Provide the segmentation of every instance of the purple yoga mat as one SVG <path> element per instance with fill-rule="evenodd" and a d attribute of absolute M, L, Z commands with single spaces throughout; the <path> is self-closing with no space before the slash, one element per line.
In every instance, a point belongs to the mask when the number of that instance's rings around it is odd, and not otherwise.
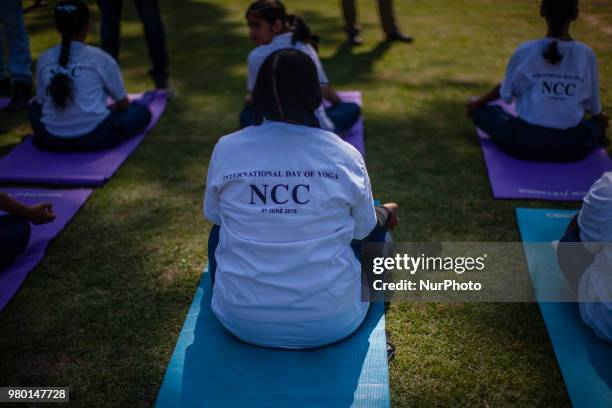
<path fill-rule="evenodd" d="M 8 104 L 10 100 L 9 98 L 0 98 L 0 109 L 7 105 L 8 105 Z"/>
<path fill-rule="evenodd" d="M 55 190 L 12 188 L 4 190 L 20 202 L 30 205 L 42 202 L 51 202 L 56 218 L 53 222 L 42 225 L 32 225 L 30 242 L 25 252 L 18 257 L 14 262 L 4 269 L 0 269 L 0 312 L 17 291 L 31 270 L 40 262 L 49 243 L 67 224 L 91 194 L 92 190 L 88 189 Z M 0 215 L 5 214 L 0 211 Z"/>
<path fill-rule="evenodd" d="M 158 91 L 130 96 L 134 99 L 141 99 L 146 102 L 152 112 L 152 119 L 147 129 L 142 133 L 112 149 L 98 152 L 86 153 L 58 153 L 39 150 L 33 145 L 31 137 L 25 139 L 0 161 L 0 183 L 24 184 L 43 184 L 65 186 L 98 186 L 103 185 L 138 146 L 149 130 L 155 126 L 165 108 L 167 101 L 167 92 Z"/>
<path fill-rule="evenodd" d="M 494 197 L 502 199 L 533 199 L 557 201 L 579 201 L 583 199 L 594 182 L 605 172 L 612 171 L 612 161 L 603 148 L 598 148 L 585 158 L 579 161 L 568 163 L 538 162 L 516 159 L 503 152 L 490 140 L 488 135 L 481 130 L 476 128 L 484 155 L 487 169 Z M 514 107 L 497 100 L 494 105 L 502 106 L 509 113 L 516 115 Z"/>
<path fill-rule="evenodd" d="M 365 159 L 365 150 L 364 131 L 363 116 L 361 116 L 355 125 L 348 131 L 341 136 L 347 142 L 354 146 L 362 155 Z M 362 106 L 362 95 L 360 91 L 345 91 L 343 92 L 338 92 L 338 94 L 343 101 L 356 103 L 360 106 Z"/>

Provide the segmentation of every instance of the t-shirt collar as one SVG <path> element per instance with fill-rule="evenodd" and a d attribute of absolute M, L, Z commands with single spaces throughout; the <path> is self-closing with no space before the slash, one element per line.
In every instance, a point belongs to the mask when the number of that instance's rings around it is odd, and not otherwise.
<path fill-rule="evenodd" d="M 274 44 L 289 42 L 290 41 L 293 34 L 292 32 L 286 32 L 288 33 L 279 34 L 273 37 L 272 42 Z"/>

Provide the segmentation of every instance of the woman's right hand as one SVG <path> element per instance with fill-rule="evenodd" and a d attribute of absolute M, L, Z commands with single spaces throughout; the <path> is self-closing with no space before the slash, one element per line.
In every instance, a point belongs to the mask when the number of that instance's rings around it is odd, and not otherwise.
<path fill-rule="evenodd" d="M 399 222 L 398 211 L 399 207 L 398 204 L 394 203 L 386 203 L 382 205 L 390 212 L 390 217 L 386 225 L 387 229 L 392 230 L 397 226 Z"/>
<path fill-rule="evenodd" d="M 55 220 L 56 217 L 52 210 L 52 203 L 39 203 L 29 207 L 29 210 L 27 216 L 28 220 L 34 224 L 37 225 L 45 224 Z"/>

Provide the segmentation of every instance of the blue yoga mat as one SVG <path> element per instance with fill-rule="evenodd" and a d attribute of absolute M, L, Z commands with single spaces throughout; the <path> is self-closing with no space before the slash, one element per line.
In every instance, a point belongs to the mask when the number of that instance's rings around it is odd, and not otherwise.
<path fill-rule="evenodd" d="M 597 338 L 589 327 L 583 324 L 576 303 L 540 302 L 539 306 L 552 342 L 573 407 L 612 407 L 612 345 Z M 516 210 L 520 232 L 524 242 L 550 242 L 561 238 L 575 211 L 570 211 L 520 208 Z M 548 290 L 561 291 L 570 291 L 565 278 L 557 263 L 554 250 L 551 245 L 550 252 L 544 254 L 540 251 L 529 251 L 526 246 L 526 255 L 531 274 L 536 263 L 541 269 L 543 259 L 535 259 L 536 253 L 547 258 L 545 273 L 556 274 L 558 284 L 553 286 Z"/>
<path fill-rule="evenodd" d="M 218 321 L 210 309 L 211 287 L 208 273 L 204 273 L 180 334 L 175 350 L 167 369 L 156 403 L 156 408 L 175 407 L 390 407 L 385 332 L 384 307 L 383 303 L 373 303 L 364 323 L 352 337 L 330 346 L 309 350 L 284 350 L 260 348 L 243 343 L 228 332 Z"/>

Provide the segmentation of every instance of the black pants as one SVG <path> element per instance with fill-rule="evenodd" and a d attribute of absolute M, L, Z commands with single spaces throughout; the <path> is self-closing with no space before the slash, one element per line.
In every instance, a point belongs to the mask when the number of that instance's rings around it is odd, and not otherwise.
<path fill-rule="evenodd" d="M 0 217 L 0 269 L 4 268 L 14 261 L 26 248 L 30 239 L 31 229 L 29 222 L 25 218 L 12 215 L 4 215 Z"/>
<path fill-rule="evenodd" d="M 584 121 L 574 128 L 564 130 L 548 128 L 530 124 L 519 118 L 511 115 L 498 106 L 485 106 L 476 110 L 473 115 L 474 124 L 487 133 L 495 144 L 504 152 L 519 159 L 540 161 L 570 162 L 584 158 L 596 147 L 601 145 L 605 135 L 605 128 L 596 118 Z"/>
<path fill-rule="evenodd" d="M 391 215 L 389 210 L 382 206 L 376 206 L 375 208 L 377 220 L 377 223 L 369 235 L 362 240 L 353 240 L 351 243 L 351 247 L 356 257 L 361 261 L 361 242 L 384 242 L 387 231 L 386 227 L 385 227 Z M 220 225 L 213 225 L 209 235 L 208 246 L 208 254 L 209 266 L 208 268 L 212 285 L 214 285 L 216 269 L 217 265 L 215 256 L 215 252 L 219 242 L 219 237 Z"/>
<path fill-rule="evenodd" d="M 38 148 L 49 151 L 64 152 L 89 152 L 109 149 L 116 146 L 139 133 L 146 128 L 151 119 L 151 113 L 147 106 L 133 101 L 127 109 L 114 111 L 91 132 L 77 137 L 58 137 L 49 133 L 41 121 L 42 111 L 42 106 L 35 101 L 29 104 L 29 116 L 34 135 L 33 142 Z"/>
<path fill-rule="evenodd" d="M 149 72 L 155 83 L 157 88 L 166 88 L 168 77 L 168 61 L 163 23 L 160 16 L 158 0 L 134 0 L 136 7 L 144 28 L 145 37 L 150 57 L 153 67 Z M 120 22 L 122 7 L 122 0 L 98 0 L 98 4 L 101 12 L 101 32 L 102 48 L 118 61 L 120 38 Z"/>
<path fill-rule="evenodd" d="M 379 11 L 381 23 L 384 32 L 389 36 L 396 34 L 399 30 L 395 19 L 393 7 L 393 0 L 378 0 Z M 357 35 L 361 29 L 357 21 L 357 9 L 356 0 L 342 0 L 342 7 L 346 25 L 347 34 L 352 37 Z"/>

